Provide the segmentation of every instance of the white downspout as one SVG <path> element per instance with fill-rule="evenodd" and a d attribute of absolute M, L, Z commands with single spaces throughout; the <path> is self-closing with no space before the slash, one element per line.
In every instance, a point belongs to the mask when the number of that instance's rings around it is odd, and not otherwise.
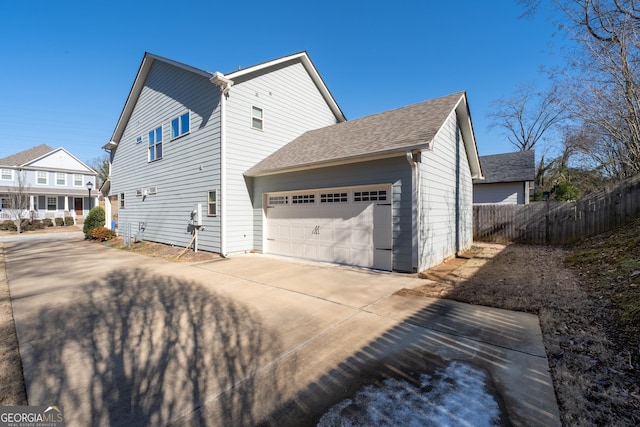
<path fill-rule="evenodd" d="M 226 245 L 226 206 L 227 202 L 226 195 L 226 110 L 226 101 L 228 93 L 233 83 L 233 81 L 225 77 L 222 73 L 216 72 L 210 79 L 211 82 L 219 87 L 221 91 L 220 112 L 220 164 L 220 216 L 220 253 L 224 258 L 227 254 Z"/>
<path fill-rule="evenodd" d="M 420 272 L 421 268 L 420 262 L 421 222 L 421 207 L 420 169 L 413 157 L 413 152 L 409 149 L 406 153 L 406 158 L 412 169 L 412 213 L 415 217 L 412 220 L 412 224 L 415 228 L 415 242 L 412 241 L 412 267 L 415 272 Z"/>

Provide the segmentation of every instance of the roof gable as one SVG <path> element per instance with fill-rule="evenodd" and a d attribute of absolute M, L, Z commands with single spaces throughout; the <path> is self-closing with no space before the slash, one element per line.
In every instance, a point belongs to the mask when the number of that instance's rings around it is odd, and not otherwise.
<path fill-rule="evenodd" d="M 451 114 L 458 114 L 462 128 L 467 128 L 463 133 L 473 177 L 481 175 L 477 152 L 464 91 L 454 94 L 401 108 L 306 132 L 259 163 L 246 172 L 246 176 L 257 176 L 338 164 L 351 163 L 405 154 L 407 150 L 423 149 L 428 147 Z"/>
<path fill-rule="evenodd" d="M 479 158 L 481 162 L 485 179 L 483 180 L 474 180 L 474 184 L 484 184 L 506 182 L 535 181 L 535 155 L 534 151 L 521 151 L 511 153 L 483 156 Z"/>
<path fill-rule="evenodd" d="M 69 170 L 88 173 L 95 174 L 95 171 L 79 160 L 65 149 L 61 147 L 43 155 L 25 164 L 24 166 L 54 170 L 57 169 Z"/>
<path fill-rule="evenodd" d="M 0 159 L 0 165 L 9 166 L 23 166 L 28 163 L 41 157 L 44 155 L 54 150 L 46 144 L 41 144 L 39 145 L 22 151 L 6 157 Z"/>
<path fill-rule="evenodd" d="M 312 79 L 338 121 L 346 120 L 341 110 L 314 66 L 306 52 L 302 52 L 280 58 L 250 67 L 226 74 L 218 72 L 210 72 L 146 52 L 144 56 L 137 74 L 113 133 L 110 141 L 102 147 L 106 149 L 112 149 L 116 148 L 124 132 L 126 126 L 144 86 L 149 73 L 154 62 L 159 61 L 209 79 L 214 84 L 220 84 L 220 79 L 229 85 L 224 88 L 225 93 L 232 87 L 234 78 L 241 78 L 246 79 L 251 78 L 253 74 L 267 72 L 272 68 L 277 67 L 286 62 L 293 61 L 300 61 Z"/>

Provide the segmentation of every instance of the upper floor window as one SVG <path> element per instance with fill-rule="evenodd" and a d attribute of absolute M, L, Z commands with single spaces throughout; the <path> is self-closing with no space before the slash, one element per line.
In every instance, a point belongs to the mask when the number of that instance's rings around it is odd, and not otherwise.
<path fill-rule="evenodd" d="M 13 180 L 13 170 L 11 169 L 1 169 L 0 174 L 0 179 L 5 180 Z"/>
<path fill-rule="evenodd" d="M 45 171 L 37 171 L 37 174 L 36 183 L 40 185 L 47 185 L 48 183 L 48 173 Z"/>
<path fill-rule="evenodd" d="M 81 174 L 74 174 L 74 178 L 73 183 L 74 186 L 83 186 L 83 175 Z"/>
<path fill-rule="evenodd" d="M 255 106 L 252 106 L 252 128 L 254 129 L 263 130 L 263 124 L 264 118 L 263 113 L 263 109 Z"/>
<path fill-rule="evenodd" d="M 149 152 L 148 157 L 148 161 L 152 161 L 157 160 L 162 158 L 162 126 L 161 126 L 149 132 L 149 143 L 148 150 Z"/>
<path fill-rule="evenodd" d="M 190 132 L 190 111 L 184 114 L 171 120 L 171 139 L 177 138 Z"/>
<path fill-rule="evenodd" d="M 66 185 L 66 174 L 64 173 L 56 173 L 56 185 L 60 185 L 62 186 Z"/>

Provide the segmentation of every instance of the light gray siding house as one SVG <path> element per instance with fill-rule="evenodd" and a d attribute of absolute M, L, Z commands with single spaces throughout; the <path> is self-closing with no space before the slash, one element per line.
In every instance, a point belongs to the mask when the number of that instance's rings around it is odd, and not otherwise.
<path fill-rule="evenodd" d="M 8 213 L 9 205 L 9 194 L 16 191 L 22 185 L 23 191 L 29 195 L 29 203 L 28 212 L 24 211 L 23 216 L 35 219 L 74 217 L 85 217 L 90 208 L 98 205 L 98 191 L 94 192 L 90 200 L 87 184 L 91 182 L 91 188 L 95 189 L 97 175 L 95 171 L 76 158 L 64 148 L 54 149 L 44 144 L 42 144 L 4 158 L 0 159 L 0 220 L 12 218 Z"/>
<path fill-rule="evenodd" d="M 485 179 L 474 179 L 473 184 L 473 204 L 529 204 L 530 194 L 535 177 L 535 151 L 521 151 L 511 153 L 483 156 L 479 157 Z"/>
<path fill-rule="evenodd" d="M 305 52 L 226 74 L 208 72 L 153 55 L 146 54 L 113 135 L 104 148 L 110 150 L 112 163 L 110 192 L 119 196 L 119 227 L 127 222 L 142 239 L 186 246 L 196 237 L 199 249 L 227 254 L 255 251 L 386 270 L 419 271 L 436 264 L 472 243 L 472 178 L 482 176 L 465 92 L 348 122 Z M 180 131 L 183 118 L 187 131 L 173 139 L 174 128 Z"/>

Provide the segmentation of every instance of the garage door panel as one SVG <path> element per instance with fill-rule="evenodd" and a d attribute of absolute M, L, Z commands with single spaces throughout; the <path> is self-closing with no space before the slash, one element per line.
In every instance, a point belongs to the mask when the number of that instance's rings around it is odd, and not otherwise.
<path fill-rule="evenodd" d="M 353 196 L 355 190 L 336 189 L 334 194 L 340 194 L 339 200 L 335 197 L 326 203 L 320 203 L 320 192 L 316 192 L 315 203 L 303 203 L 279 205 L 266 210 L 267 221 L 266 225 L 267 233 L 266 252 L 359 266 L 391 270 L 391 252 L 378 253 L 375 247 L 381 243 L 383 248 L 391 248 L 392 212 L 390 203 L 383 207 L 377 206 L 375 201 L 370 201 L 363 198 L 355 200 Z M 285 196 L 290 200 L 300 200 L 300 196 L 293 193 L 277 193 L 279 197 Z M 344 197 L 345 192 L 349 197 Z"/>

